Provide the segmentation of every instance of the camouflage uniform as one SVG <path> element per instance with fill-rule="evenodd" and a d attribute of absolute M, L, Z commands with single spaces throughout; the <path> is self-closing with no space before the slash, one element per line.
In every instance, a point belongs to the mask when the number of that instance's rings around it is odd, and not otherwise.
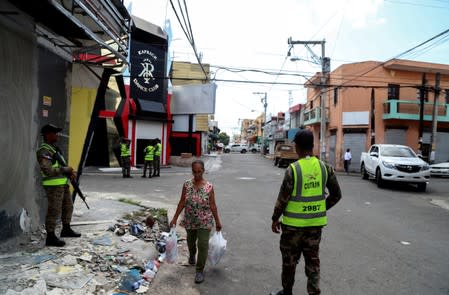
<path fill-rule="evenodd" d="M 293 288 L 295 275 L 296 266 L 300 259 L 301 253 L 304 255 L 305 265 L 305 273 L 308 279 L 307 284 L 307 289 L 309 294 L 321 294 L 319 284 L 320 274 L 319 246 L 321 238 L 322 227 L 295 227 L 281 224 L 282 231 L 280 243 L 283 264 L 282 271 L 282 282 L 284 294 L 291 294 Z M 289 166 L 286 171 L 279 193 L 272 218 L 272 221 L 278 221 L 283 213 L 291 196 L 294 184 L 294 178 L 291 166 Z M 336 204 L 341 198 L 341 190 L 332 167 L 325 165 L 328 173 L 328 179 L 326 184 L 329 194 L 326 200 L 326 210 L 328 210 Z"/>
<path fill-rule="evenodd" d="M 47 232 L 54 232 L 56 227 L 56 223 L 59 218 L 61 218 L 63 224 L 70 224 L 73 210 L 73 203 L 69 189 L 69 185 L 68 183 L 64 185 L 52 186 L 44 186 L 48 200 L 48 205 L 46 219 L 46 228 Z M 37 151 L 37 159 L 41 170 L 45 175 L 50 177 L 61 176 L 68 172 L 66 167 L 52 168 L 53 157 L 53 153 L 47 149 L 42 149 L 42 148 Z"/>

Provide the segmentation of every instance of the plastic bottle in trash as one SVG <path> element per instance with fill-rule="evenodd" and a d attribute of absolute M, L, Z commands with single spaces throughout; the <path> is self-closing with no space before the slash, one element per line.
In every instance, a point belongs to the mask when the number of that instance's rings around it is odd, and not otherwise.
<path fill-rule="evenodd" d="M 150 281 L 154 278 L 156 274 L 153 270 L 147 269 L 144 273 L 143 275 L 142 275 L 145 280 Z"/>
<path fill-rule="evenodd" d="M 147 269 L 153 270 L 153 269 L 155 265 L 154 265 L 153 261 L 149 261 L 145 266 L 145 269 L 149 270 Z"/>

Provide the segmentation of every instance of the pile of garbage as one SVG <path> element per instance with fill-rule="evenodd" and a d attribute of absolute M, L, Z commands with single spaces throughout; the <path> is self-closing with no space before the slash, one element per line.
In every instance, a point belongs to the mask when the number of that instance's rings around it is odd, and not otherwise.
<path fill-rule="evenodd" d="M 89 232 L 85 230 L 82 237 L 78 239 L 70 239 L 65 247 L 58 248 L 46 247 L 34 253 L 17 253 L 0 256 L 0 294 L 14 295 L 19 294 L 56 294 L 60 295 L 71 294 L 112 294 L 116 295 L 136 293 L 141 294 L 146 293 L 160 268 L 162 263 L 166 262 L 167 240 L 170 236 L 166 211 L 146 208 L 129 214 L 108 227 L 106 231 Z"/>

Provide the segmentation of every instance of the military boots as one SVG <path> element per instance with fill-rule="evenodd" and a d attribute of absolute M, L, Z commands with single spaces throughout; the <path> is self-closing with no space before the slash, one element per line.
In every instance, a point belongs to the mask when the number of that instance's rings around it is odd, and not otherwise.
<path fill-rule="evenodd" d="M 48 232 L 47 235 L 46 242 L 46 246 L 48 246 L 63 247 L 65 244 L 65 242 L 57 237 L 54 232 Z"/>
<path fill-rule="evenodd" d="M 61 237 L 81 237 L 81 234 L 72 230 L 70 226 L 71 225 L 63 225 L 63 227 L 61 233 Z"/>

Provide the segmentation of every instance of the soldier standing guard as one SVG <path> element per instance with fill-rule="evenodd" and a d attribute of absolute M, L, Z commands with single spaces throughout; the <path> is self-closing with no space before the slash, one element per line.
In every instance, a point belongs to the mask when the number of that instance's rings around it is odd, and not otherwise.
<path fill-rule="evenodd" d="M 155 151 L 154 145 L 154 141 L 152 140 L 148 146 L 144 149 L 145 158 L 144 159 L 144 168 L 142 177 L 145 178 L 146 176 L 146 171 L 148 167 L 149 173 L 149 178 L 152 178 L 152 171 L 154 156 L 154 149 Z"/>
<path fill-rule="evenodd" d="M 127 138 L 123 138 L 120 146 L 121 150 L 121 155 L 120 153 L 121 159 L 123 178 L 133 178 L 130 174 L 131 165 L 131 161 L 130 156 L 131 158 L 130 147 L 130 140 Z"/>
<path fill-rule="evenodd" d="M 156 138 L 155 152 L 154 161 L 154 171 L 153 176 L 160 176 L 160 158 L 162 149 L 162 145 L 161 142 L 159 138 Z"/>
<path fill-rule="evenodd" d="M 319 246 L 321 239 L 322 227 L 327 224 L 326 211 L 335 205 L 341 198 L 341 190 L 334 172 L 332 168 L 313 156 L 313 133 L 307 130 L 301 130 L 296 133 L 294 140 L 299 159 L 288 167 L 283 180 L 272 217 L 272 232 L 279 233 L 282 228 L 280 247 L 282 258 L 282 283 L 283 289 L 277 292 L 272 292 L 271 295 L 292 295 L 296 268 L 302 253 L 304 255 L 305 265 L 305 273 L 307 277 L 307 288 L 308 294 L 321 294 L 319 285 L 320 274 Z M 330 192 L 326 199 L 325 187 Z"/>
<path fill-rule="evenodd" d="M 50 124 L 41 127 L 41 132 L 44 141 L 40 146 L 37 152 L 37 160 L 39 164 L 42 176 L 42 184 L 46 192 L 48 200 L 48 205 L 45 224 L 47 233 L 46 246 L 54 246 L 61 247 L 65 245 L 65 242 L 57 237 L 55 233 L 57 219 L 61 218 L 63 225 L 60 237 L 79 237 L 82 235 L 72 230 L 70 226 L 73 209 L 73 203 L 69 189 L 69 181 L 68 177 L 73 178 L 75 175 L 72 167 L 64 167 L 67 163 L 60 163 L 57 159 L 58 154 L 61 161 L 65 162 L 58 148 L 54 145 L 58 139 L 58 134 L 62 129 Z"/>

